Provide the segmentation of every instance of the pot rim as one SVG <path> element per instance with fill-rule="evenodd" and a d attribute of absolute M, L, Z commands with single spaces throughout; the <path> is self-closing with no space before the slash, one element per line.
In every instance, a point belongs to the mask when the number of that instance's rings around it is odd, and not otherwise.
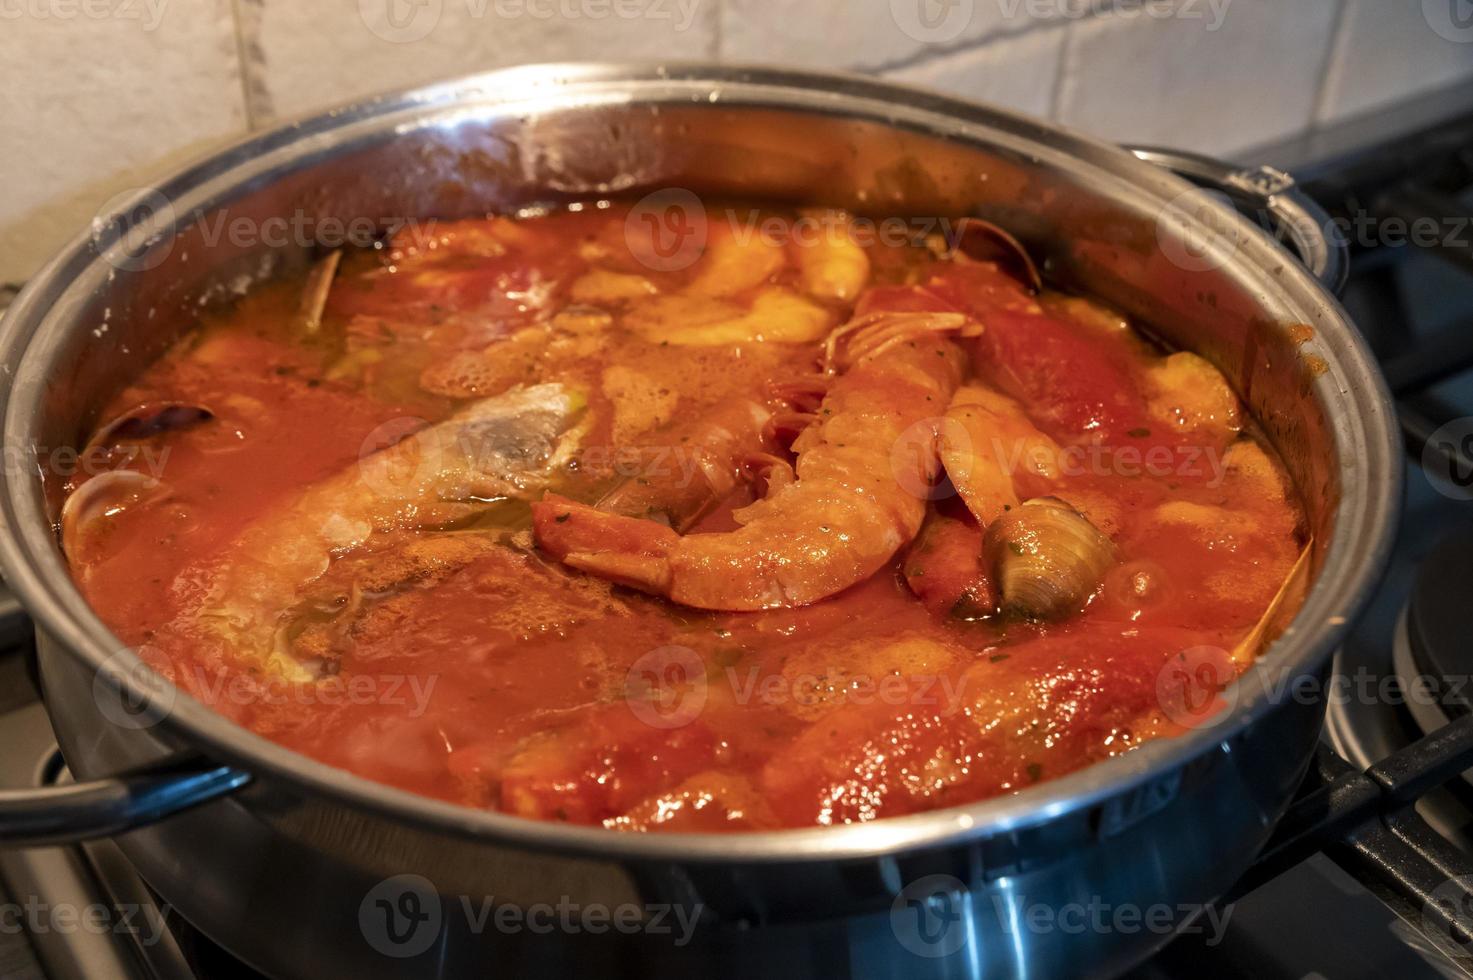
<path fill-rule="evenodd" d="M 1092 806 L 1174 771 L 1233 738 L 1282 701 L 1282 683 L 1245 684 L 1251 674 L 1293 677 L 1317 671 L 1365 604 L 1388 558 L 1400 501 L 1401 455 L 1389 392 L 1365 345 L 1334 298 L 1265 234 L 1221 205 L 1208 204 L 1187 219 L 1196 224 L 1203 209 L 1235 229 L 1240 246 L 1234 258 L 1303 307 L 1324 311 L 1315 324 L 1326 369 L 1311 381 L 1330 420 L 1343 493 L 1323 566 L 1289 627 L 1235 684 L 1241 695 L 1231 716 L 1210 727 L 1163 739 L 1015 794 L 908 816 L 853 825 L 736 833 L 631 833 L 537 821 L 432 799 L 369 780 L 285 748 L 230 721 L 161 678 L 140 686 L 133 671 L 142 664 L 88 608 L 61 561 L 51 528 L 37 525 L 38 480 L 11 464 L 0 470 L 0 558 L 7 580 L 45 633 L 96 672 L 107 661 L 122 669 L 130 697 L 157 704 L 159 688 L 169 693 L 161 730 L 181 734 L 209 757 L 421 827 L 523 847 L 614 860 L 709 862 L 791 862 L 890 855 L 1022 830 Z M 702 103 L 828 113 L 947 137 L 1019 148 L 1033 159 L 1051 157 L 1166 204 L 1192 188 L 1185 181 L 1108 144 L 1029 118 L 919 89 L 847 74 L 695 63 L 656 64 L 549 64 L 503 69 L 354 101 L 245 138 L 163 179 L 155 186 L 174 202 L 208 186 L 240 187 L 249 177 L 316 156 L 358 132 L 382 130 L 392 118 L 411 128 L 478 112 L 493 116 L 600 103 Z M 58 328 L 50 318 L 53 303 L 84 268 L 104 260 L 96 233 L 83 233 L 34 276 L 11 305 L 0 332 L 0 425 L 6 448 L 24 443 L 45 382 L 25 366 Z"/>

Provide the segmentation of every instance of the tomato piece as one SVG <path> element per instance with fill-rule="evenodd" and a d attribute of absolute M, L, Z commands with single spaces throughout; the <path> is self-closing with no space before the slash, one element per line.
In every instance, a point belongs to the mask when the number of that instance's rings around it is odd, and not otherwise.
<path fill-rule="evenodd" d="M 707 726 L 697 721 L 665 729 L 640 718 L 628 703 L 616 703 L 594 709 L 572 727 L 528 738 L 503 768 L 500 779 L 501 808 L 521 816 L 596 824 L 625 812 L 654 791 L 667 789 L 714 764 L 717 743 Z"/>
<path fill-rule="evenodd" d="M 816 722 L 764 768 L 761 781 L 781 819 L 792 825 L 852 823 L 916 812 L 1018 790 L 1132 748 L 1144 739 L 1172 729 L 1158 693 L 1172 658 L 1200 643 L 1199 634 L 1162 628 L 1123 636 L 1120 626 L 1103 624 L 1053 632 L 991 651 L 934 684 L 922 679 L 907 686 L 903 704 L 892 698 L 863 705 L 847 704 Z"/>
<path fill-rule="evenodd" d="M 1098 434 L 1108 441 L 1150 424 L 1131 362 L 1131 350 L 1116 337 L 1045 314 L 1020 285 L 988 264 L 955 267 L 932 279 L 928 289 L 982 322 L 984 332 L 972 342 L 974 369 L 983 380 L 1027 405 L 1031 416 L 1057 438 Z"/>
<path fill-rule="evenodd" d="M 972 619 L 990 614 L 997 606 L 997 594 L 987 566 L 981 559 L 983 532 L 975 521 L 931 513 L 908 551 L 901 571 L 908 586 L 933 615 Z"/>

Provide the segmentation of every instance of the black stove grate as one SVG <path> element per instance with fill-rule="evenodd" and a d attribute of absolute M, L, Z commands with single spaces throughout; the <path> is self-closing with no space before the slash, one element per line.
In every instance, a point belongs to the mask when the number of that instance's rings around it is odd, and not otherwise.
<path fill-rule="evenodd" d="M 1363 772 L 1322 744 L 1300 792 L 1259 859 L 1227 898 L 1228 902 L 1256 888 L 1321 850 L 1380 898 L 1464 974 L 1473 978 L 1473 856 L 1436 832 L 1416 812 L 1415 805 L 1426 793 L 1456 778 L 1473 765 L 1473 716 L 1464 716 Z"/>
<path fill-rule="evenodd" d="M 1358 322 L 1372 326 L 1368 337 L 1378 354 L 1394 397 L 1408 450 L 1416 457 L 1432 459 L 1448 473 L 1473 478 L 1473 454 L 1463 442 L 1432 439 L 1442 426 L 1460 416 L 1428 394 L 1438 384 L 1473 369 L 1473 332 L 1462 315 L 1445 324 L 1434 324 L 1428 336 L 1413 335 L 1401 273 L 1410 260 L 1426 258 L 1446 266 L 1465 278 L 1473 275 L 1473 112 L 1410 135 L 1363 151 L 1356 156 L 1301 173 L 1304 189 L 1326 209 L 1352 248 L 1352 297 L 1364 308 Z"/>

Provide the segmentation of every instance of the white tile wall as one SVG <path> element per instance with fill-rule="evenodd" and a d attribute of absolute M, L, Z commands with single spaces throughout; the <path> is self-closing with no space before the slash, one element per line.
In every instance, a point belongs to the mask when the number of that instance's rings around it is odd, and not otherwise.
<path fill-rule="evenodd" d="M 700 59 L 714 57 L 718 0 L 418 0 L 312 0 L 240 0 L 243 32 L 251 41 L 247 66 L 254 122 L 294 116 L 358 96 L 447 77 L 522 63 L 571 60 L 629 60 Z"/>
<path fill-rule="evenodd" d="M 718 58 L 864 70 L 1041 115 L 1114 139 L 1164 142 L 1222 154 L 1351 115 L 1417 92 L 1473 79 L 1473 26 L 1454 18 L 1471 0 L 86 0 L 26 0 L 0 4 L 0 108 L 7 128 L 0 152 L 0 281 L 24 279 L 112 196 L 224 140 L 289 117 L 368 93 L 504 65 L 546 60 Z"/>
<path fill-rule="evenodd" d="M 188 4 L 157 0 L 128 5 L 51 4 L 39 2 L 0 6 L 0 119 L 5 122 L 0 157 L 0 281 L 26 277 L 69 238 L 85 229 L 100 205 L 119 192 L 142 185 L 159 170 L 245 131 L 245 117 L 230 0 L 192 0 Z"/>
<path fill-rule="evenodd" d="M 1214 8 L 1204 1 L 1159 8 L 1171 16 L 1153 16 L 1144 7 L 1132 14 L 1101 15 L 1075 26 L 1062 65 L 1058 117 L 1063 123 L 1117 140 L 1186 146 L 1211 153 L 1227 153 L 1307 128 L 1313 117 L 1321 78 L 1327 64 L 1337 4 L 1299 0 L 1235 0 Z"/>
<path fill-rule="evenodd" d="M 1040 17 L 1059 16 L 1065 1 L 1040 3 L 1036 0 L 724 0 L 721 21 L 721 52 L 727 60 L 742 62 L 771 62 L 820 67 L 872 70 L 947 50 L 1008 30 L 1026 28 L 1032 20 L 1029 5 Z"/>
<path fill-rule="evenodd" d="M 1064 43 L 1070 27 L 1063 25 L 1047 27 L 918 63 L 884 74 L 897 80 L 995 104 L 1033 115 L 1048 116 L 1052 107 Z"/>
<path fill-rule="evenodd" d="M 1402 0 L 1347 0 L 1334 60 L 1328 72 L 1320 112 L 1322 122 L 1354 115 L 1419 93 L 1451 85 L 1462 79 L 1473 79 L 1473 5 L 1463 0 Z M 1461 8 L 1465 19 L 1456 21 L 1451 14 Z"/>

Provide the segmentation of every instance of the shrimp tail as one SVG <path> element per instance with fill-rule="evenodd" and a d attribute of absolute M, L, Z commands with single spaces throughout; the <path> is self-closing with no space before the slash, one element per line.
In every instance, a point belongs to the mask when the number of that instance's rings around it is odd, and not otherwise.
<path fill-rule="evenodd" d="M 614 514 L 549 492 L 542 500 L 531 504 L 534 532 L 539 549 L 545 554 L 573 568 L 593 574 L 613 582 L 656 594 L 668 594 L 672 578 L 670 554 L 681 539 L 675 531 L 655 521 Z"/>

